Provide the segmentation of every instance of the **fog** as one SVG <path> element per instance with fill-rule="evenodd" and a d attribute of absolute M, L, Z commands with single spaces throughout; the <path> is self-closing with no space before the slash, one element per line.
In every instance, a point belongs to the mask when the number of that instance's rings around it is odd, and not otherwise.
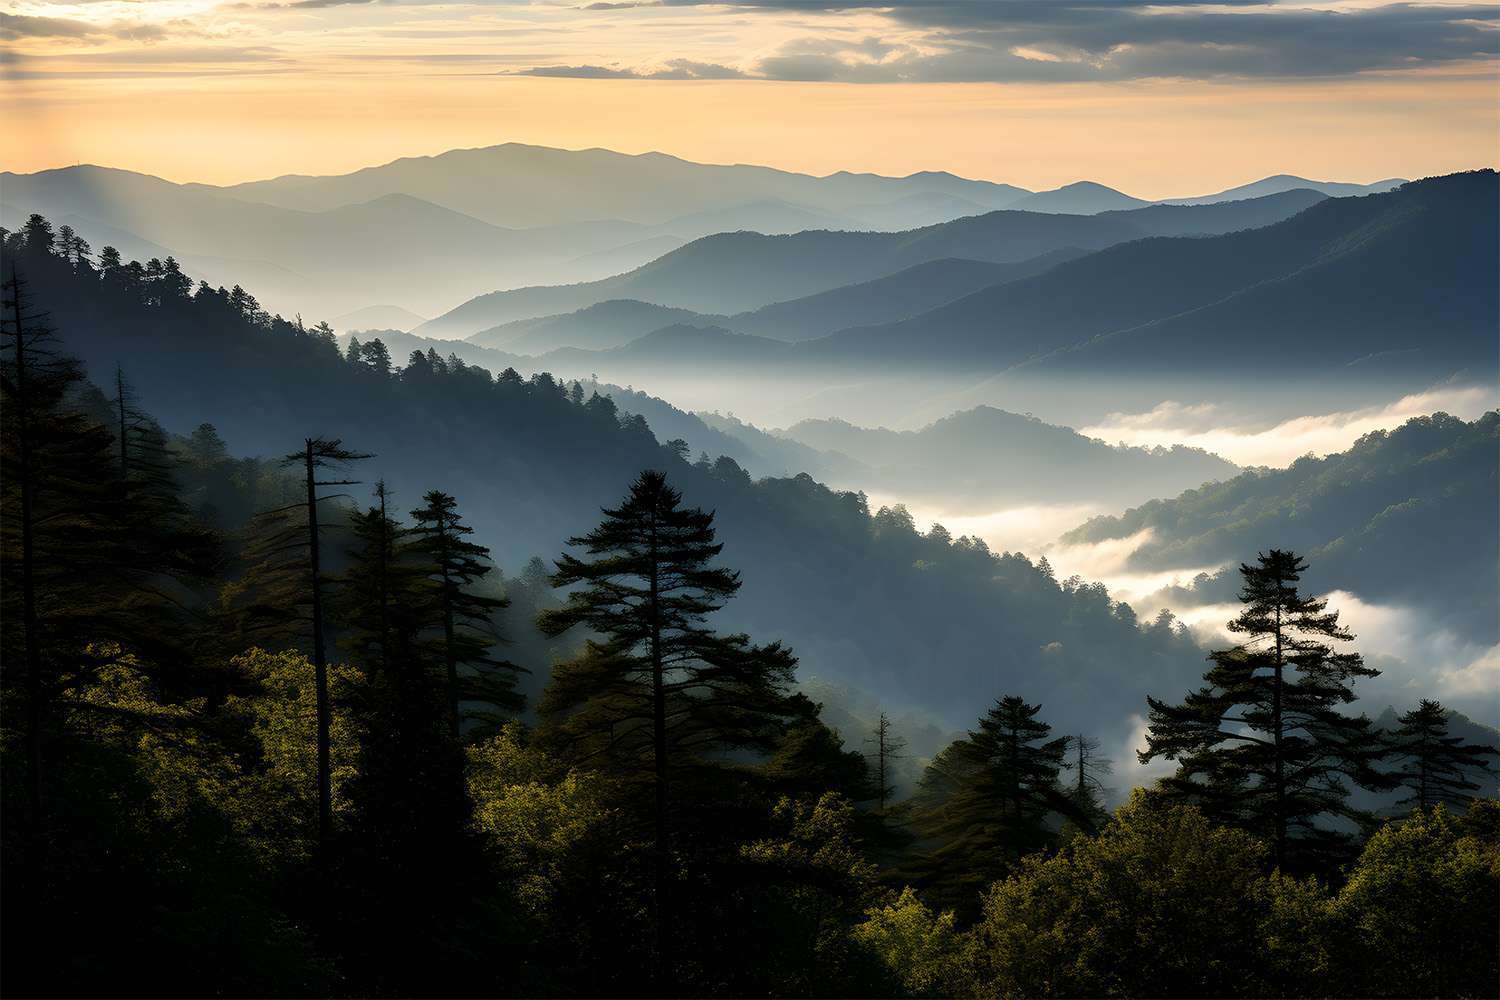
<path fill-rule="evenodd" d="M 1444 411 L 1470 421 L 1500 404 L 1500 390 L 1491 385 L 1438 386 L 1380 405 L 1296 417 L 1269 423 L 1264 419 L 1239 419 L 1224 412 L 1224 406 L 1210 402 L 1186 403 L 1168 400 L 1145 412 L 1109 414 L 1103 421 L 1079 428 L 1081 433 L 1113 442 L 1142 446 L 1182 444 L 1203 448 L 1240 465 L 1283 467 L 1306 454 L 1324 455 L 1346 449 L 1366 433 L 1395 427 L 1414 417 Z"/>

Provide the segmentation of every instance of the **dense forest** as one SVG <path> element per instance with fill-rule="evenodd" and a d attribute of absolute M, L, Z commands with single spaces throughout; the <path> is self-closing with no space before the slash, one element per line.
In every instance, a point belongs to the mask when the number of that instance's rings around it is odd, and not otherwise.
<path fill-rule="evenodd" d="M 799 478 L 754 480 L 731 459 L 697 456 L 578 383 L 486 371 L 430 352 L 398 362 L 376 343 L 339 351 L 329 330 L 266 315 L 243 289 L 193 288 L 172 260 L 128 264 L 37 217 L 4 240 L 0 683 L 4 988 L 14 995 L 665 995 L 948 996 L 1491 995 L 1500 976 L 1500 801 L 1479 797 L 1497 751 L 1451 733 L 1449 711 L 1420 692 L 1384 727 L 1349 710 L 1361 683 L 1374 675 L 1329 605 L 1301 584 L 1309 563 L 1282 548 L 1240 552 L 1234 646 L 1203 653 L 1169 615 L 1144 623 L 1095 584 L 1056 580 L 1046 565 L 913 524 L 909 514 Z M 914 736 L 883 712 L 865 732 L 839 732 L 797 679 L 829 656 L 836 636 L 888 670 L 879 694 L 923 688 L 971 722 L 900 785 Z M 1109 811 L 1112 762 L 1091 719 L 1132 707 L 1150 722 L 1139 762 L 1168 765 L 1167 776 Z M 1397 796 L 1400 812 L 1382 817 L 1356 805 L 1355 791 Z M 505 576 L 501 555 L 546 555 Z M 967 659 L 945 675 L 922 666 Z"/>
<path fill-rule="evenodd" d="M 1149 533 L 1129 557 L 1130 568 L 1148 571 L 1213 564 L 1275 539 L 1308 553 L 1321 587 L 1347 589 L 1371 600 L 1414 604 L 1434 626 L 1448 627 L 1487 646 L 1500 642 L 1500 582 L 1494 570 L 1500 563 L 1500 526 L 1492 515 L 1500 506 L 1495 457 L 1500 446 L 1500 412 L 1490 411 L 1471 423 L 1443 413 L 1416 418 L 1393 430 L 1371 432 L 1341 454 L 1302 457 L 1284 469 L 1259 469 L 1143 505 L 1117 517 L 1098 517 L 1065 536 L 1065 542 L 1097 542 Z M 1199 578 L 1190 592 L 1172 595 L 1184 603 L 1232 599 L 1237 582 L 1229 572 Z"/>

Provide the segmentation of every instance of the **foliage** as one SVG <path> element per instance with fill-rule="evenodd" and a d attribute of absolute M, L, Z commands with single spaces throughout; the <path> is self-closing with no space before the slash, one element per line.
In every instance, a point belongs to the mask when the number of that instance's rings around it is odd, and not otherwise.
<path fill-rule="evenodd" d="M 1415 810 L 1406 820 L 1389 822 L 1372 836 L 1331 907 L 1331 920 L 1356 945 L 1339 956 L 1334 984 L 1339 992 L 1373 996 L 1482 996 L 1492 994 L 1500 974 L 1500 800 L 1477 802 L 1462 820 L 1439 806 L 1431 810 Z"/>
<path fill-rule="evenodd" d="M 1353 638 L 1322 599 L 1301 596 L 1296 585 L 1308 565 L 1292 552 L 1273 550 L 1260 556 L 1257 566 L 1241 565 L 1243 610 L 1227 627 L 1247 637 L 1243 644 L 1211 653 L 1205 687 L 1189 694 L 1180 706 L 1149 698 L 1150 724 L 1141 763 L 1162 757 L 1179 762 L 1179 770 L 1161 783 L 1169 795 L 1201 805 L 1214 819 L 1244 826 L 1270 839 L 1277 867 L 1337 850 L 1346 838 L 1318 822 L 1321 817 L 1364 818 L 1347 803 L 1349 779 L 1372 790 L 1386 786 L 1389 780 L 1372 768 L 1382 751 L 1367 719 L 1347 716 L 1339 710 L 1353 700 L 1352 681 L 1377 675 L 1356 652 L 1337 651 L 1324 640 L 1343 643 Z"/>
<path fill-rule="evenodd" d="M 868 908 L 865 920 L 853 929 L 854 940 L 872 951 L 899 982 L 907 995 L 918 997 L 953 995 L 953 983 L 959 974 L 959 938 L 955 929 L 955 915 L 950 911 L 935 913 L 924 904 L 909 885 L 894 899 Z"/>

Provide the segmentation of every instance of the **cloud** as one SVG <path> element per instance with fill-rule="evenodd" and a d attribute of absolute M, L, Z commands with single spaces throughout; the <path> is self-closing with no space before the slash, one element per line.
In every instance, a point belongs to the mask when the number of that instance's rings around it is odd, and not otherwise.
<path fill-rule="evenodd" d="M 1424 392 L 1408 395 L 1388 404 L 1347 411 L 1302 416 L 1267 425 L 1264 421 L 1242 421 L 1208 403 L 1186 404 L 1169 400 L 1142 414 L 1111 413 L 1097 424 L 1079 429 L 1080 433 L 1107 441 L 1146 447 L 1178 444 L 1206 449 L 1238 464 L 1284 466 L 1307 454 L 1325 454 L 1345 450 L 1361 437 L 1375 431 L 1395 428 L 1412 418 L 1444 411 L 1470 421 L 1500 405 L 1500 393 L 1493 387 L 1465 386 L 1437 386 Z"/>
<path fill-rule="evenodd" d="M 15 40 L 26 38 L 66 38 L 81 39 L 106 33 L 100 26 L 86 22 L 71 19 L 10 14 L 0 11 L 0 39 Z"/>
<path fill-rule="evenodd" d="M 159 22 L 121 21 L 98 23 L 70 19 L 0 13 L 0 40 L 36 39 L 68 39 L 91 45 L 101 44 L 111 39 L 141 42 L 156 42 L 173 36 L 202 36 L 204 32 L 185 18 Z"/>
<path fill-rule="evenodd" d="M 665 0 L 664 6 L 724 8 L 799 15 L 871 12 L 890 19 L 897 32 L 913 33 L 913 43 L 874 53 L 847 47 L 838 52 L 780 51 L 749 65 L 747 76 L 779 80 L 859 82 L 962 82 L 1113 81 L 1148 78 L 1255 78 L 1334 77 L 1374 70 L 1396 70 L 1494 58 L 1500 54 L 1500 9 L 1485 4 L 1445 5 L 1398 3 L 1333 11 L 1289 7 L 1250 0 L 897 0 Z M 624 9 L 635 4 L 595 4 L 592 9 Z"/>
<path fill-rule="evenodd" d="M 738 69 L 718 64 L 678 58 L 669 60 L 658 68 L 640 69 L 588 65 L 540 66 L 504 74 L 554 78 L 660 80 L 718 80 L 743 78 L 745 74 Z"/>

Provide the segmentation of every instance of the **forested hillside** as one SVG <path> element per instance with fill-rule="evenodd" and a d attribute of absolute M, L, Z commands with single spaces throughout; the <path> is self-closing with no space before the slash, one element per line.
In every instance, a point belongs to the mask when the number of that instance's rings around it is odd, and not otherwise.
<path fill-rule="evenodd" d="M 541 374 L 527 380 L 424 354 L 400 361 L 368 356 L 352 361 L 338 351 L 330 334 L 264 315 L 244 292 L 189 288 L 166 270 L 154 277 L 124 266 L 100 271 L 45 250 L 19 257 L 36 303 L 99 384 L 107 384 L 119 364 L 147 410 L 178 433 L 211 422 L 235 455 L 278 455 L 313 434 L 376 453 L 364 476 L 383 479 L 396 497 L 413 499 L 438 486 L 460 499 L 477 534 L 506 568 L 549 553 L 593 518 L 641 468 L 664 468 L 692 503 L 719 512 L 721 536 L 744 575 L 745 588 L 725 614 L 729 625 L 755 633 L 770 629 L 793 644 L 819 675 L 843 680 L 880 699 L 903 698 L 952 725 L 962 724 L 978 691 L 999 691 L 1009 678 L 1025 678 L 1035 698 L 1058 702 L 1059 724 L 1095 728 L 1121 739 L 1131 723 L 1110 704 L 1138 701 L 1145 677 L 1187 677 L 1199 655 L 1195 646 L 1171 627 L 1145 628 L 1098 585 L 1059 580 L 1023 555 L 994 553 L 973 539 L 953 539 L 943 529 L 920 535 L 904 509 L 871 511 L 860 493 L 832 491 L 805 475 L 755 482 L 733 459 L 696 457 L 658 442 L 644 418 L 621 420 L 617 403 Z M 1109 699 L 1074 697 L 1096 684 L 1119 695 Z M 128 349 L 149 341 L 149 354 Z"/>
<path fill-rule="evenodd" d="M 1495 455 L 1500 447 L 1500 414 L 1493 411 L 1470 423 L 1442 413 L 1415 419 L 1392 431 L 1371 432 L 1347 451 L 1320 458 L 1304 457 L 1285 469 L 1256 470 L 1164 500 L 1154 500 L 1120 516 L 1097 518 L 1064 536 L 1064 542 L 1096 542 L 1149 532 L 1128 559 L 1132 570 L 1159 570 L 1229 563 L 1280 538 L 1310 554 L 1319 588 L 1346 590 L 1374 602 L 1416 606 L 1436 626 L 1451 627 L 1489 647 L 1500 641 L 1500 626 L 1495 615 L 1500 596 L 1495 567 L 1500 564 L 1500 528 L 1493 513 L 1500 508 Z M 1199 582 L 1200 596 L 1186 600 L 1223 600 L 1233 593 L 1233 572 Z"/>
<path fill-rule="evenodd" d="M 1500 973 L 1497 803 L 1483 798 L 1497 753 L 1420 692 L 1380 727 L 1342 710 L 1379 671 L 1365 664 L 1335 611 L 1301 584 L 1307 562 L 1275 546 L 1247 558 L 1234 628 L 1250 641 L 1204 654 L 1167 612 L 1146 624 L 1101 588 L 937 527 L 919 535 L 909 514 L 799 476 L 754 480 L 731 458 L 698 457 L 582 383 L 490 372 L 429 350 L 395 363 L 379 338 L 340 351 L 329 328 L 268 316 L 243 289 L 193 288 L 172 260 L 127 264 L 34 216 L 20 233 L 0 233 L 7 267 L 0 338 L 1 818 L 5 990 L 19 995 L 676 996 L 1481 995 Z M 1163 775 L 1111 813 L 1113 769 L 1131 756 Z M 1393 820 L 1363 810 L 1349 788 L 1402 798 Z"/>

